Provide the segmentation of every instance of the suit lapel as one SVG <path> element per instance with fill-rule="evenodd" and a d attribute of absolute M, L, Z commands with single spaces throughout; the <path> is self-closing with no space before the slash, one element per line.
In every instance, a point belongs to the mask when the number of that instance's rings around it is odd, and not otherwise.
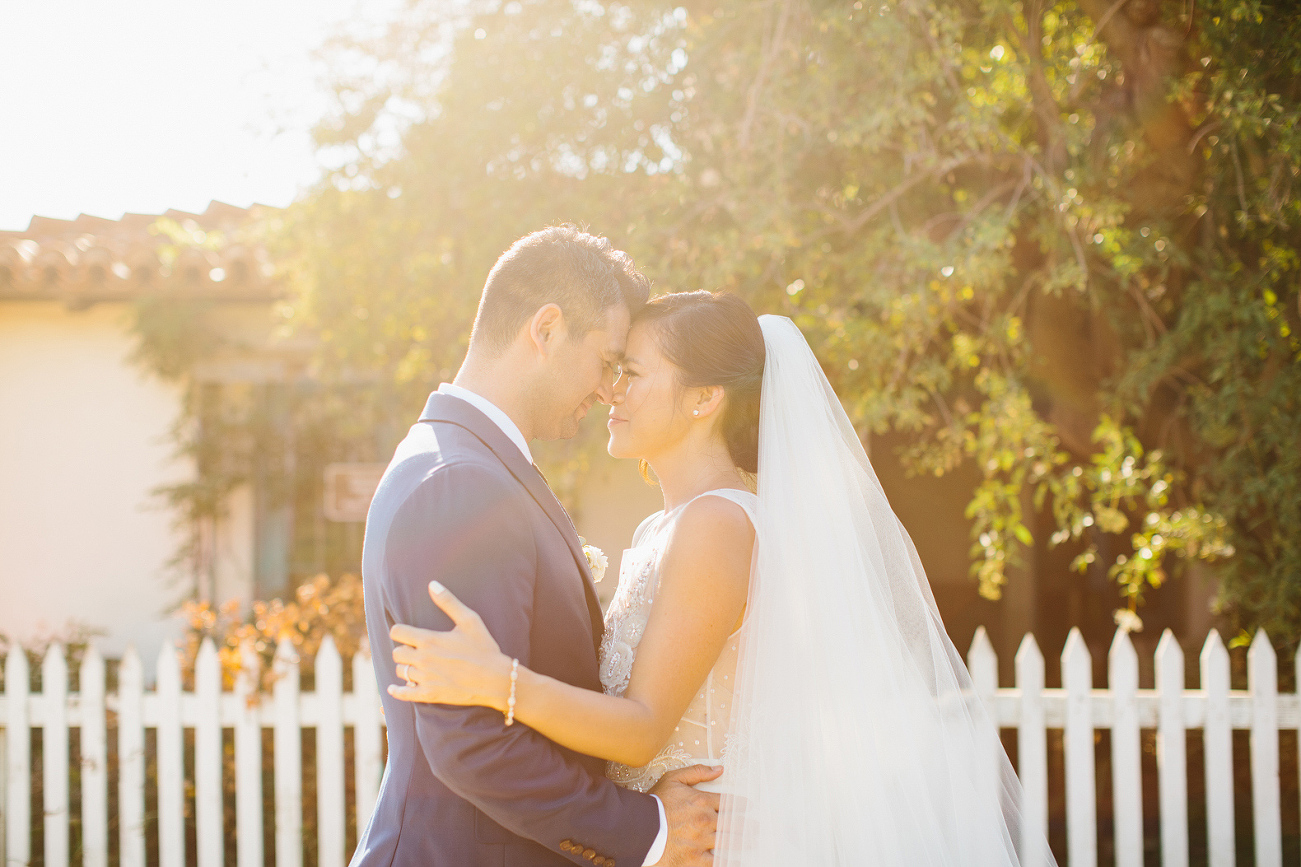
<path fill-rule="evenodd" d="M 483 442 L 524 487 L 562 535 L 580 571 L 592 626 L 593 641 L 598 653 L 603 631 L 603 619 L 590 568 L 572 521 L 535 466 L 529 463 L 515 444 L 494 422 L 466 401 L 454 396 L 436 392 L 431 395 L 419 422 L 447 422 L 464 428 Z"/>

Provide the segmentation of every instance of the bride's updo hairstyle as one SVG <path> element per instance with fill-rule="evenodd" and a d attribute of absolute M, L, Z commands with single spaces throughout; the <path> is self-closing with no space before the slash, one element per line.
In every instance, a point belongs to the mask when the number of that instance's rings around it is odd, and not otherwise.
<path fill-rule="evenodd" d="M 679 384 L 686 388 L 721 386 L 726 392 L 721 427 L 730 456 L 738 467 L 752 474 L 757 472 L 761 388 L 765 358 L 765 339 L 753 309 L 738 295 L 701 291 L 660 295 L 652 299 L 635 315 L 634 324 L 651 326 L 656 344 L 661 352 L 679 371 Z"/>

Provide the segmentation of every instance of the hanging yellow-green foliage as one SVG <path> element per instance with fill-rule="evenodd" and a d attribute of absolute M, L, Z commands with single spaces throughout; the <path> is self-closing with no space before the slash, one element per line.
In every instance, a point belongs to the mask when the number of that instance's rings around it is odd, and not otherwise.
<path fill-rule="evenodd" d="M 521 234 L 554 221 L 586 223 L 629 251 L 661 290 L 726 289 L 743 293 L 760 311 L 790 314 L 805 331 L 861 431 L 907 434 L 906 461 L 916 473 L 945 474 L 968 462 L 980 471 L 966 514 L 973 521 L 972 576 L 990 598 L 1035 532 L 1078 550 L 1077 565 L 1117 581 L 1132 610 L 1182 557 L 1219 560 L 1222 608 L 1244 628 L 1264 625 L 1277 638 L 1301 636 L 1301 315 L 1297 252 L 1301 244 L 1301 18 L 1287 4 L 1248 0 L 1074 0 L 936 0 L 633 2 L 521 0 L 478 6 L 414 0 L 386 32 L 335 46 L 338 110 L 320 124 L 322 153 L 338 171 L 286 215 L 274 242 L 297 293 L 286 324 L 318 336 L 322 383 L 374 376 L 374 396 L 338 408 L 348 424 L 391 428 L 459 359 L 481 283 L 496 255 Z"/>

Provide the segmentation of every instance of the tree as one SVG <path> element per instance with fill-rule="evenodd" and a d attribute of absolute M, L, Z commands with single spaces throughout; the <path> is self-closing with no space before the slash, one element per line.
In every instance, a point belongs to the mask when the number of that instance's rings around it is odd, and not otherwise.
<path fill-rule="evenodd" d="M 458 359 L 482 278 L 497 253 L 523 232 L 559 220 L 591 223 L 634 254 L 661 287 L 729 289 L 800 323 L 862 432 L 906 432 L 913 471 L 942 475 L 969 461 L 982 473 L 967 510 L 973 522 L 972 572 L 984 594 L 995 597 L 1034 527 L 1078 551 L 1078 568 L 1105 571 L 1132 610 L 1182 557 L 1220 559 L 1221 606 L 1240 625 L 1293 641 L 1301 628 L 1301 382 L 1301 305 L 1298 301 L 1301 19 L 1285 5 L 1252 0 L 1076 0 L 962 0 L 702 2 L 547 0 L 455 7 L 413 0 L 385 35 L 342 45 L 339 108 L 319 132 L 340 170 L 288 214 L 278 242 L 301 294 L 289 322 L 319 334 L 326 380 L 368 375 L 396 390 L 423 391 Z M 395 392 L 385 390 L 364 421 L 384 416 Z"/>

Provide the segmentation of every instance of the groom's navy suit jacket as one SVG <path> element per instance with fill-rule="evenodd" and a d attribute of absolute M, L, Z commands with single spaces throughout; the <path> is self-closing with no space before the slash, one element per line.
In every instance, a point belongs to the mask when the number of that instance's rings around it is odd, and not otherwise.
<path fill-rule="evenodd" d="M 436 578 L 478 613 L 505 653 L 537 672 L 599 692 L 597 654 L 603 622 L 585 558 L 571 523 L 541 477 L 506 434 L 470 404 L 451 395 L 433 393 L 420 420 L 399 447 L 379 485 L 367 518 L 362 566 L 368 631 L 388 729 L 389 757 L 376 809 L 358 844 L 351 867 L 506 867 L 512 865 L 616 864 L 620 867 L 640 867 L 659 829 L 659 809 L 652 797 L 617 787 L 604 777 L 604 762 L 566 750 L 520 723 L 506 728 L 502 714 L 493 710 L 400 702 L 387 695 L 385 687 L 397 681 L 388 629 L 397 622 L 445 630 L 452 624 L 430 600 L 426 585 Z"/>

